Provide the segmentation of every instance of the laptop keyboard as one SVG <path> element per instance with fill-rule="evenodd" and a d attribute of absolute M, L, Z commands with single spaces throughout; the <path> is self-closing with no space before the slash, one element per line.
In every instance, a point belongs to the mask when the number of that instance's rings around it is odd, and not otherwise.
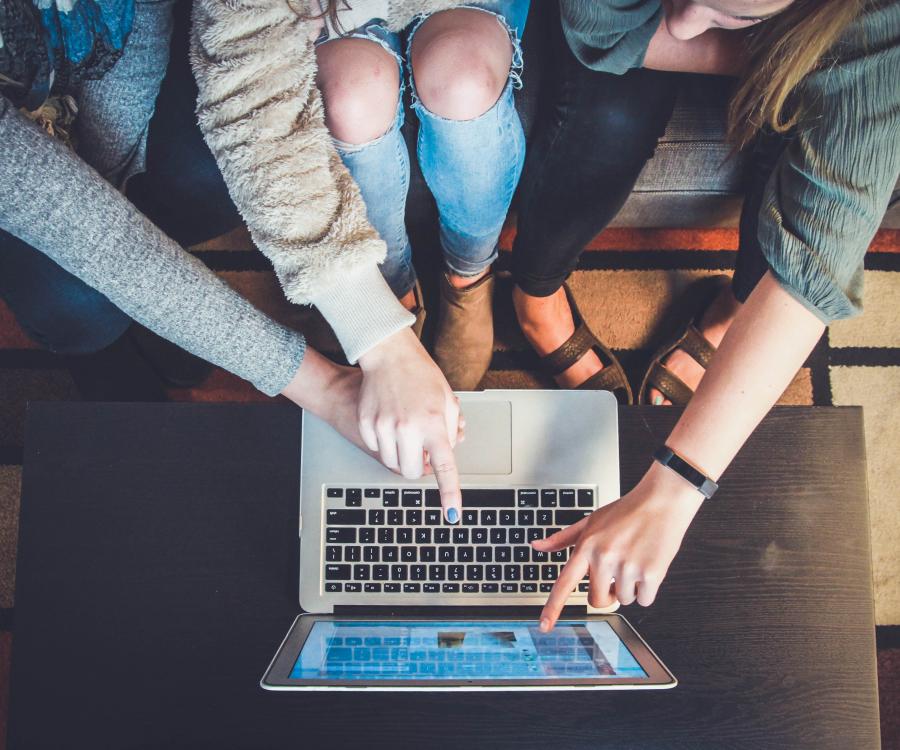
<path fill-rule="evenodd" d="M 371 593 L 528 595 L 549 592 L 568 558 L 568 549 L 550 553 L 534 550 L 530 544 L 582 519 L 595 509 L 594 489 L 573 487 L 501 489 L 462 489 L 463 505 L 461 522 L 452 526 L 444 521 L 437 489 L 325 487 L 324 592 L 329 593 Z M 587 592 L 587 581 L 578 584 L 580 592 Z"/>

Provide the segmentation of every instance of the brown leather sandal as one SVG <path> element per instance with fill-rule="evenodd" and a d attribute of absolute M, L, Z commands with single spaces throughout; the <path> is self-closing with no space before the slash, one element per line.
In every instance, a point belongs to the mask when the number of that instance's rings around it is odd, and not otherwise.
<path fill-rule="evenodd" d="M 676 375 L 665 367 L 662 361 L 678 348 L 685 352 L 706 370 L 717 349 L 701 333 L 698 326 L 703 315 L 724 287 L 732 283 L 728 275 L 717 275 L 699 280 L 690 285 L 680 301 L 681 314 L 675 314 L 676 319 L 682 320 L 687 319 L 687 324 L 683 325 L 657 350 L 643 379 L 639 392 L 638 404 L 649 404 L 649 391 L 654 388 L 662 393 L 674 405 L 685 406 L 693 395 L 693 390 Z"/>
<path fill-rule="evenodd" d="M 621 364 L 611 350 L 600 341 L 583 320 L 568 284 L 563 286 L 575 323 L 575 333 L 553 352 L 540 358 L 542 369 L 554 376 L 559 375 L 573 365 L 589 350 L 594 350 L 604 367 L 577 387 L 580 390 L 608 390 L 614 393 L 619 402 L 628 405 L 633 404 L 633 394 L 629 383 Z"/>

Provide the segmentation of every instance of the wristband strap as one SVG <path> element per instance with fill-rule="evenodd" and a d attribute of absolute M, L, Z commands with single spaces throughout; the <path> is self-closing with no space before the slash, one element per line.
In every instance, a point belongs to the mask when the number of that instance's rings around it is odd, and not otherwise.
<path fill-rule="evenodd" d="M 654 460 L 667 467 L 683 478 L 694 487 L 707 499 L 712 498 L 718 488 L 718 484 L 685 461 L 667 446 L 663 445 L 653 455 Z"/>

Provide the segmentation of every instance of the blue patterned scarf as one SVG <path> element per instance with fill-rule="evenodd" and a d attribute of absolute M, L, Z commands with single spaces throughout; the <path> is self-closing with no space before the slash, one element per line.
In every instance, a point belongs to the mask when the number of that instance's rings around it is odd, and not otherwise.
<path fill-rule="evenodd" d="M 0 0 L 0 70 L 3 93 L 27 109 L 37 109 L 50 95 L 66 93 L 80 81 L 99 78 L 111 68 L 121 55 L 134 21 L 135 0 Z"/>

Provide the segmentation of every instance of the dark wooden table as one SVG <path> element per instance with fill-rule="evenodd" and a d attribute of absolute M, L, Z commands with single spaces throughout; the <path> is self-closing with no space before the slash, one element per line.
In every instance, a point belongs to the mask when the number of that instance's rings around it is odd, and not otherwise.
<path fill-rule="evenodd" d="M 38 748 L 396 748 L 805 748 L 855 750 L 879 747 L 872 589 L 861 410 L 787 407 L 771 413 L 726 475 L 720 494 L 697 516 L 654 607 L 623 610 L 680 679 L 677 689 L 661 692 L 464 694 L 272 694 L 259 689 L 258 681 L 297 610 L 298 411 L 273 405 L 134 405 L 32 404 L 28 416 L 17 580 L 9 748 Z M 633 408 L 621 410 L 622 479 L 626 489 L 635 482 L 677 415 L 672 409 Z"/>

